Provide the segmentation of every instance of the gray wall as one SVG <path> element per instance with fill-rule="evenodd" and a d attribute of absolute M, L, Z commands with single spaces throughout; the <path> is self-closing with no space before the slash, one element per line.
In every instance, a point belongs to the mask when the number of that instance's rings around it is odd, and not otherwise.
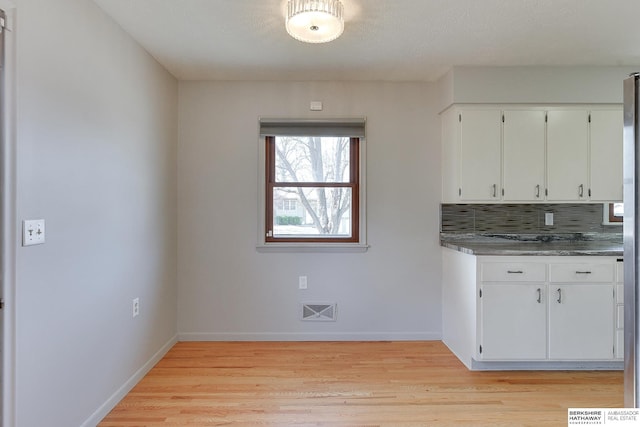
<path fill-rule="evenodd" d="M 17 163 L 17 219 L 46 218 L 47 244 L 23 249 L 16 243 L 15 324 L 15 422 L 19 427 L 92 425 L 174 341 L 177 331 L 183 339 L 439 339 L 441 335 L 441 271 L 438 232 L 441 171 L 439 110 L 450 102 L 620 102 L 619 81 L 632 69 L 537 69 L 456 68 L 438 83 L 352 83 L 177 82 L 89 0 L 15 0 L 18 12 L 16 128 Z M 257 253 L 257 121 L 260 116 L 301 117 L 367 116 L 368 253 Z M 337 301 L 337 323 L 303 323 L 298 320 L 298 303 L 308 301 Z M 141 316 L 131 319 L 131 298 L 141 297 Z M 323 100 L 325 111 L 310 114 L 309 101 Z M 297 276 L 309 277 L 309 290 L 297 290 Z"/>
<path fill-rule="evenodd" d="M 639 67 L 539 67 L 455 67 L 439 80 L 440 90 L 440 106 L 442 110 L 453 103 L 539 103 L 543 104 L 564 103 L 622 103 L 622 80 L 632 72 L 639 71 Z"/>
<path fill-rule="evenodd" d="M 181 339 L 357 339 L 439 339 L 441 335 L 440 249 L 438 245 L 438 231 L 441 176 L 437 85 L 423 83 L 340 83 L 180 82 L 178 222 L 179 331 Z M 258 120 L 260 116 L 301 118 L 366 116 L 368 243 L 372 246 L 367 253 L 262 253 L 256 251 L 258 211 Z M 311 323 L 298 321 L 298 303 L 307 301 L 338 302 L 337 322 Z M 311 114 L 308 104 L 313 100 L 324 101 L 324 112 Z M 309 290 L 297 290 L 298 275 L 308 275 Z"/>
<path fill-rule="evenodd" d="M 17 219 L 46 219 L 46 245 L 21 248 L 16 241 L 17 264 L 16 294 L 16 425 L 23 427 L 66 427 L 95 423 L 106 407 L 101 406 L 116 399 L 148 363 L 172 343 L 176 335 L 176 158 L 178 83 L 115 24 L 90 0 L 16 0 L 17 10 Z M 140 297 L 141 315 L 134 320 L 131 313 L 133 297 Z"/>

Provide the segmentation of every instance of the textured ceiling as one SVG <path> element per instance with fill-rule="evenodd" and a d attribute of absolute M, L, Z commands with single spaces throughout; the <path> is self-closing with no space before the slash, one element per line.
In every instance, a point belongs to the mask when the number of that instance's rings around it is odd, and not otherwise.
<path fill-rule="evenodd" d="M 362 80 L 433 81 L 453 66 L 565 66 L 574 65 L 615 66 L 640 65 L 640 0 L 343 0 L 346 18 L 344 35 L 331 43 L 316 45 L 305 44 L 290 38 L 284 28 L 285 0 L 93 0 L 175 76 L 182 80 Z"/>

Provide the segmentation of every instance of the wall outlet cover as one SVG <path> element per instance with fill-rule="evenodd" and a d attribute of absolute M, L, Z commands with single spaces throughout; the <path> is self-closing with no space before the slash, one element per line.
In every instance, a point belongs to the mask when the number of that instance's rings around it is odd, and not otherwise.
<path fill-rule="evenodd" d="M 548 226 L 552 226 L 554 223 L 554 216 L 553 212 L 546 212 L 545 215 L 545 225 Z"/>

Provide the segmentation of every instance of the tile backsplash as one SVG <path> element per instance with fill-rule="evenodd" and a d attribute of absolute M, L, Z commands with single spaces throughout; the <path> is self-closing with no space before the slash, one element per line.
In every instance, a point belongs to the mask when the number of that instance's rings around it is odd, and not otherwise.
<path fill-rule="evenodd" d="M 603 204 L 596 204 L 441 204 L 441 232 L 450 233 L 614 233 L 621 233 L 623 228 L 619 225 L 603 225 Z M 545 226 L 545 215 L 551 211 L 554 215 L 554 226 Z"/>

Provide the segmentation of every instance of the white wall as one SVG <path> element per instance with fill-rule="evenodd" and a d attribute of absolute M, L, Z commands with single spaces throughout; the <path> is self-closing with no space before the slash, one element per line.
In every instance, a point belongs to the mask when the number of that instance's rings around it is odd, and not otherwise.
<path fill-rule="evenodd" d="M 180 82 L 178 173 L 178 275 L 179 279 L 178 326 L 181 339 L 362 339 L 439 339 L 441 335 L 441 260 L 438 236 L 440 188 L 440 127 L 437 113 L 438 87 L 428 83 L 248 82 Z M 257 253 L 258 119 L 262 117 L 367 117 L 367 198 L 369 251 L 365 253 Z M 299 321 L 298 304 L 305 301 L 338 302 L 337 322 L 308 323 Z M 324 112 L 312 114 L 309 110 L 310 100 L 324 101 Z M 309 290 L 297 290 L 298 275 L 308 275 Z"/>
<path fill-rule="evenodd" d="M 17 219 L 40 218 L 46 219 L 46 245 L 22 248 L 16 241 L 17 261 L 16 304 L 17 345 L 16 350 L 16 425 L 22 427 L 68 427 L 95 423 L 145 364 L 174 341 L 176 332 L 176 198 L 177 82 L 89 0 L 15 0 L 17 11 Z M 132 297 L 140 297 L 142 315 L 132 320 Z"/>
<path fill-rule="evenodd" d="M 455 67 L 439 80 L 441 94 L 441 110 L 453 103 L 540 103 L 544 104 L 561 103 L 622 103 L 622 82 L 631 72 L 639 71 L 639 67 Z"/>

